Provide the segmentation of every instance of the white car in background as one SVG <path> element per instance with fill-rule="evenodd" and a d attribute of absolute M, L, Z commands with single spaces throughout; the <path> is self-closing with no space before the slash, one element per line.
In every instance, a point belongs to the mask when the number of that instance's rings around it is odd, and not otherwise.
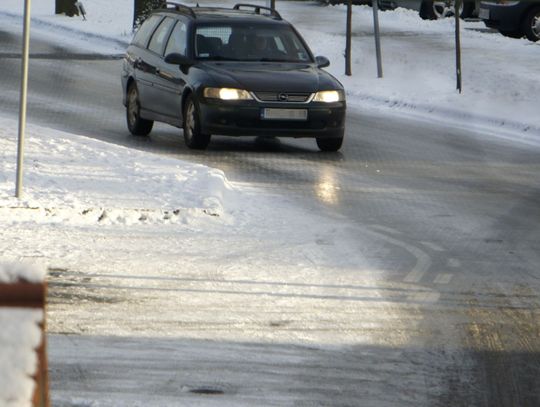
<path fill-rule="evenodd" d="M 381 9 L 385 10 L 389 10 L 401 7 L 418 11 L 421 18 L 426 19 L 439 19 L 454 16 L 455 6 L 455 0 L 378 0 L 378 3 Z M 463 0 L 460 7 L 460 16 L 463 18 L 477 17 L 478 13 L 480 0 Z"/>

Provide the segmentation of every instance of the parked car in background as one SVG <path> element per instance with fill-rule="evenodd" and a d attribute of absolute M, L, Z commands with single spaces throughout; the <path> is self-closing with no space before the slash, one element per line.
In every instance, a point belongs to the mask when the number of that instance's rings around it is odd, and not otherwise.
<path fill-rule="evenodd" d="M 320 0 L 321 3 L 328 5 L 328 4 L 333 5 L 342 4 L 346 4 L 348 0 Z M 371 6 L 372 3 L 371 0 L 352 0 L 352 4 L 355 5 L 367 5 Z"/>
<path fill-rule="evenodd" d="M 503 1 L 491 2 L 483 1 L 480 6 L 479 17 L 483 20 L 487 27 L 496 29 L 503 35 L 516 38 L 520 38 L 525 36 L 530 40 L 535 42 L 540 40 L 540 3 L 533 1 Z"/>
<path fill-rule="evenodd" d="M 292 25 L 281 18 L 277 11 L 259 5 L 239 4 L 232 8 L 194 7 L 167 2 L 164 9 L 154 11 L 142 25 L 127 50 L 122 69 L 123 102 L 126 108 L 128 130 L 134 135 L 147 136 L 151 131 L 155 120 L 183 128 L 184 141 L 189 148 L 206 149 L 212 135 L 288 137 L 313 137 L 321 151 L 337 151 L 341 147 L 345 129 L 345 91 L 338 80 L 322 69 L 330 64 L 327 58 L 314 56 L 303 39 Z"/>
<path fill-rule="evenodd" d="M 455 0 L 379 0 L 379 7 L 384 10 L 389 10 L 401 7 L 418 11 L 421 18 L 426 19 L 439 19 L 454 16 L 455 10 Z M 473 17 L 478 15 L 479 5 L 480 0 L 463 0 L 460 7 L 460 14 L 461 18 L 466 18 Z"/>

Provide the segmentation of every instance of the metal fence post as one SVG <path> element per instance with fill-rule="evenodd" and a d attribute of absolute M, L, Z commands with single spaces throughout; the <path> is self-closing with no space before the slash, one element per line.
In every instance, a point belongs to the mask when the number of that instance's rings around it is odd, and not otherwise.
<path fill-rule="evenodd" d="M 352 0 L 348 0 L 347 5 L 347 10 L 346 33 L 346 49 L 345 54 L 346 62 L 345 73 L 348 77 L 352 75 L 352 70 L 351 66 L 352 64 L 351 60 L 352 34 Z"/>
<path fill-rule="evenodd" d="M 383 77 L 382 58 L 381 46 L 380 35 L 380 30 L 378 14 L 378 0 L 374 0 L 372 3 L 373 12 L 374 16 L 374 30 L 376 50 L 378 79 Z"/>
<path fill-rule="evenodd" d="M 24 17 L 23 40 L 22 65 L 21 72 L 20 102 L 19 113 L 18 149 L 16 176 L 16 190 L 15 197 L 20 198 L 22 194 L 23 162 L 24 158 L 24 139 L 26 128 L 27 104 L 28 73 L 29 61 L 30 31 L 31 0 L 25 0 Z"/>
<path fill-rule="evenodd" d="M 454 10 L 455 17 L 455 21 L 456 55 L 456 67 L 457 89 L 461 95 L 462 92 L 462 70 L 461 51 L 461 47 L 460 24 L 460 15 L 459 11 L 462 0 L 455 0 L 455 12 Z"/>

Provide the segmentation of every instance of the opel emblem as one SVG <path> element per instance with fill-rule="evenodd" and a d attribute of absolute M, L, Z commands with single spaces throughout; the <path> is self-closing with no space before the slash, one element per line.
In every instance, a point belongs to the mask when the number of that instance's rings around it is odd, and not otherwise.
<path fill-rule="evenodd" d="M 279 100 L 283 102 L 288 101 L 288 95 L 284 93 L 280 93 L 278 96 Z"/>

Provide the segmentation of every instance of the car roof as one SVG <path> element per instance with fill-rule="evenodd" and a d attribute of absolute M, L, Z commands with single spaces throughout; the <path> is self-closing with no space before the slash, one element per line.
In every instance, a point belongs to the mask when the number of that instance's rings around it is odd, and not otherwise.
<path fill-rule="evenodd" d="M 198 23 L 216 22 L 223 23 L 257 23 L 290 24 L 283 20 L 278 12 L 262 6 L 247 4 L 236 4 L 233 8 L 211 7 L 191 7 L 178 3 L 172 3 L 168 2 L 164 8 L 153 11 L 157 14 L 174 15 L 183 15 L 194 20 Z M 172 8 L 167 7 L 172 4 Z"/>

